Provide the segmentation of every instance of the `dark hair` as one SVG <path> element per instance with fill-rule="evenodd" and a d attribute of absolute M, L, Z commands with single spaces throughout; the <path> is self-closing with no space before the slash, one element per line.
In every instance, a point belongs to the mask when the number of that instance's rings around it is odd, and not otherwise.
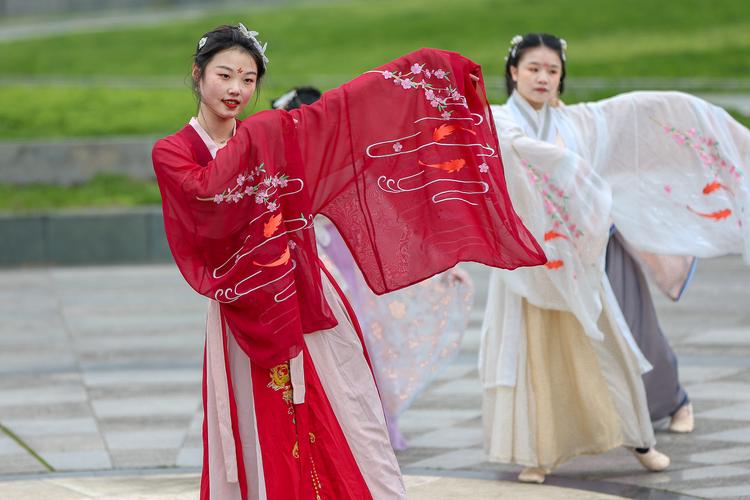
<path fill-rule="evenodd" d="M 290 110 L 298 108 L 303 104 L 312 104 L 321 98 L 321 92 L 317 88 L 309 86 L 303 86 L 299 87 L 296 87 L 279 97 L 271 101 L 271 108 L 278 109 Z"/>
<path fill-rule="evenodd" d="M 197 80 L 201 79 L 207 66 L 216 54 L 222 51 L 236 47 L 244 49 L 252 56 L 256 63 L 258 72 L 256 80 L 256 98 L 260 88 L 260 84 L 266 70 L 263 55 L 252 39 L 248 38 L 241 30 L 239 26 L 235 26 L 224 25 L 218 27 L 202 36 L 199 41 L 193 59 L 194 64 L 198 67 L 198 79 L 192 78 L 193 86 L 193 90 L 200 103 L 200 94 Z"/>
<path fill-rule="evenodd" d="M 561 62 L 561 74 L 558 93 L 562 94 L 564 90 L 564 84 L 566 73 L 566 64 L 562 40 L 554 35 L 543 33 L 529 33 L 522 36 L 521 41 L 515 44 L 510 48 L 506 59 L 505 70 L 506 89 L 509 96 L 516 87 L 511 74 L 511 67 L 517 67 L 522 57 L 528 49 L 544 46 L 556 52 L 560 58 Z"/>

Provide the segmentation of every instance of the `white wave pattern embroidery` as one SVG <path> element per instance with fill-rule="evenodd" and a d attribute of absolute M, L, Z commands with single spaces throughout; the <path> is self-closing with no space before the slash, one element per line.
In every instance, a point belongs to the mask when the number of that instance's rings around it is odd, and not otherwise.
<path fill-rule="evenodd" d="M 246 198 L 252 198 L 256 204 L 263 205 L 267 209 L 251 220 L 247 226 L 262 222 L 264 239 L 250 247 L 245 246 L 250 243 L 251 233 L 244 240 L 241 247 L 237 250 L 223 263 L 214 269 L 211 274 L 214 279 L 222 278 L 232 271 L 241 260 L 252 257 L 253 253 L 270 242 L 286 236 L 312 227 L 313 216 L 302 214 L 296 218 L 283 220 L 281 213 L 273 214 L 280 209 L 280 199 L 301 192 L 305 184 L 300 178 L 291 178 L 284 174 L 266 175 L 265 165 L 262 163 L 250 171 L 242 173 L 236 177 L 235 185 L 211 197 L 197 199 L 217 204 L 228 203 L 237 203 Z M 296 269 L 297 263 L 291 256 L 291 251 L 296 248 L 295 241 L 289 240 L 284 251 L 275 261 L 265 264 L 253 261 L 253 265 L 259 269 L 241 279 L 233 286 L 217 290 L 214 295 L 215 300 L 224 303 L 232 303 L 246 295 L 287 278 Z M 294 284 L 292 279 L 289 284 L 273 296 L 276 303 L 283 302 L 295 294 L 296 290 L 290 291 Z M 290 267 L 281 275 L 264 281 L 263 275 L 270 269 L 282 266 Z M 284 193 L 280 190 L 289 188 Z"/>
<path fill-rule="evenodd" d="M 475 131 L 460 125 L 464 122 L 470 122 L 469 127 L 483 124 L 483 117 L 476 113 L 471 113 L 471 117 L 453 117 L 454 111 L 447 108 L 459 106 L 468 109 L 466 98 L 450 85 L 449 72 L 442 69 L 428 69 L 424 64 L 414 63 L 408 73 L 385 71 L 371 71 L 367 73 L 380 73 L 384 79 L 406 90 L 422 90 L 425 98 L 440 115 L 420 117 L 412 123 L 416 124 L 425 121 L 437 121 L 442 123 L 434 129 L 429 141 L 419 144 L 418 138 L 424 133 L 420 131 L 407 136 L 371 144 L 366 149 L 367 156 L 371 158 L 384 158 L 416 153 L 424 148 L 435 147 L 462 147 L 470 149 L 478 148 L 478 152 L 472 153 L 482 161 L 477 167 L 481 174 L 489 174 L 489 166 L 482 158 L 498 156 L 495 150 L 489 144 L 473 143 L 455 143 L 446 141 L 452 134 L 460 130 L 475 135 Z M 395 179 L 383 175 L 378 178 L 378 185 L 381 190 L 394 194 L 418 191 L 434 184 L 443 184 L 447 188 L 431 196 L 433 204 L 449 201 L 460 201 L 474 206 L 478 204 L 469 200 L 468 196 L 485 194 L 489 191 L 489 184 L 483 181 L 469 180 L 460 180 L 448 175 L 457 173 L 466 166 L 466 161 L 463 157 L 448 161 L 432 164 L 417 162 L 419 166 L 426 167 L 414 173 Z M 419 181 L 428 168 L 445 172 L 446 176 L 428 181 Z M 402 143 L 408 141 L 415 145 L 405 148 Z M 391 146 L 383 151 L 379 150 L 384 146 Z M 446 81 L 446 86 L 439 86 Z"/>

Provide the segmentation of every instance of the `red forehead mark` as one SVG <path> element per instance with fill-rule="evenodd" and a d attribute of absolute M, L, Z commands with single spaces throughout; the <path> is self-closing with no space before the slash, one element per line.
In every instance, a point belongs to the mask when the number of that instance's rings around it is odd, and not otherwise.
<path fill-rule="evenodd" d="M 236 72 L 238 73 L 236 74 L 242 74 L 244 71 L 242 67 L 238 67 L 240 68 L 237 68 Z"/>

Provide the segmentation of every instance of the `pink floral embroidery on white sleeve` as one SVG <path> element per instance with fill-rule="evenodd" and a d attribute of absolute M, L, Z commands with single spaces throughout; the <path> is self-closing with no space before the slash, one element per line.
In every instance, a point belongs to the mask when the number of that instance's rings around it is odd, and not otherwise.
<path fill-rule="evenodd" d="M 542 196 L 545 211 L 552 221 L 552 226 L 550 230 L 545 233 L 545 241 L 549 241 L 557 238 L 561 238 L 570 240 L 567 235 L 558 232 L 562 229 L 575 239 L 580 237 L 584 234 L 578 227 L 572 219 L 567 206 L 570 195 L 560 188 L 548 174 L 541 171 L 526 160 L 522 158 L 521 163 L 527 170 L 527 174 L 530 181 L 536 186 L 537 190 Z"/>
<path fill-rule="evenodd" d="M 724 158 L 719 149 L 719 143 L 715 139 L 706 136 L 694 128 L 684 131 L 668 125 L 664 125 L 663 130 L 670 135 L 677 144 L 688 147 L 694 150 L 699 157 L 702 163 L 713 175 L 717 179 L 723 175 L 729 175 L 731 182 L 741 181 L 743 175 L 742 170 Z M 721 187 L 715 187 L 714 189 L 704 190 L 704 194 L 709 194 Z"/>
<path fill-rule="evenodd" d="M 701 192 L 705 197 L 722 190 L 726 192 L 734 198 L 734 191 L 731 186 L 737 187 L 744 175 L 741 169 L 723 157 L 719 148 L 719 143 L 713 138 L 707 136 L 694 128 L 684 131 L 669 125 L 662 125 L 664 132 L 670 135 L 677 144 L 692 149 L 700 159 L 703 167 L 710 172 L 712 180 L 703 186 Z M 716 221 L 727 219 L 733 214 L 732 208 L 724 208 L 719 210 L 709 209 L 709 211 L 699 210 L 687 205 L 686 209 L 700 217 Z"/>

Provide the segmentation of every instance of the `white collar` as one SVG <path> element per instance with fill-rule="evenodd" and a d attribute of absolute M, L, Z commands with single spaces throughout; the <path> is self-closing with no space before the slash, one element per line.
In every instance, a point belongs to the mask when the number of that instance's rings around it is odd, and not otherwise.
<path fill-rule="evenodd" d="M 217 145 L 205 129 L 201 126 L 196 117 L 192 117 L 189 123 L 199 135 L 205 144 L 210 154 L 214 159 L 218 151 L 222 146 Z M 236 121 L 233 127 L 232 136 L 236 133 Z"/>
<path fill-rule="evenodd" d="M 523 121 L 524 128 L 528 135 L 537 139 L 543 140 L 547 140 L 550 133 L 551 125 L 551 113 L 549 105 L 546 103 L 538 110 L 534 109 L 529 102 L 518 93 L 514 91 L 508 100 L 508 103 L 518 117 L 520 117 Z"/>

